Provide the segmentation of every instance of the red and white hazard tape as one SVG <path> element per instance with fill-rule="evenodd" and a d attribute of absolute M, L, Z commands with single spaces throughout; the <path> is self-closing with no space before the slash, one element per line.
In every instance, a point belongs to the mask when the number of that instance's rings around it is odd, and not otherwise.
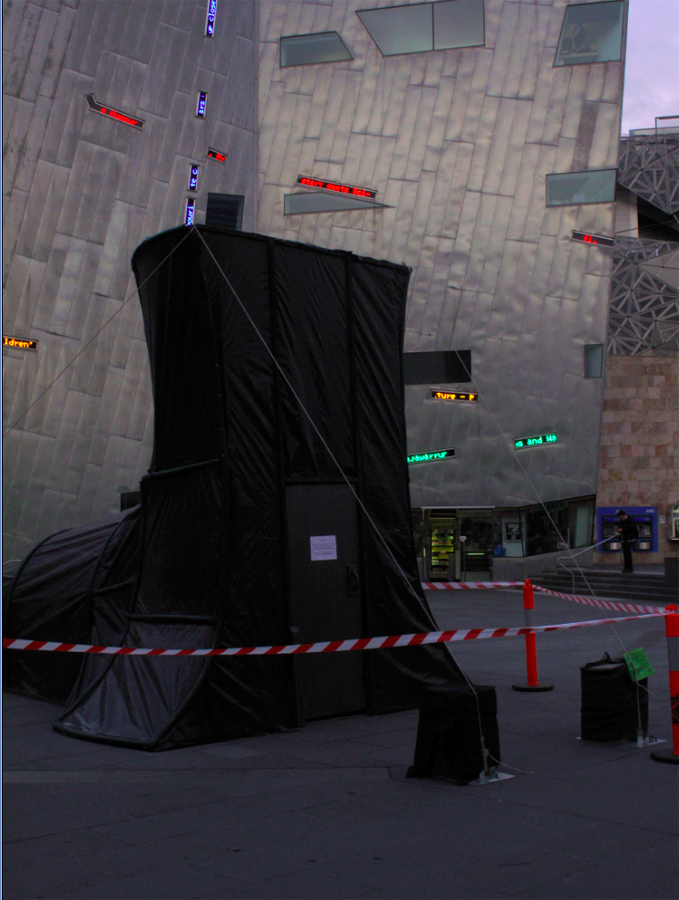
<path fill-rule="evenodd" d="M 492 589 L 512 587 L 519 587 L 523 585 L 523 582 L 515 581 L 503 581 L 501 582 L 421 582 L 422 590 L 458 590 L 481 589 Z"/>
<path fill-rule="evenodd" d="M 414 634 L 310 643 L 273 646 L 189 649 L 159 649 L 103 646 L 36 641 L 21 639 L 3 639 L 3 649 L 132 656 L 222 656 L 281 655 L 336 652 L 412 646 L 460 641 L 506 637 L 616 623 L 667 615 L 666 610 L 657 610 L 651 614 L 540 626 L 507 628 L 463 629 Z"/>
<path fill-rule="evenodd" d="M 534 590 L 573 602 L 581 604 L 609 610 L 638 613 L 647 613 L 651 614 L 660 611 L 660 606 L 636 604 L 613 600 L 609 600 L 593 597 L 571 595 L 535 585 L 533 585 Z"/>

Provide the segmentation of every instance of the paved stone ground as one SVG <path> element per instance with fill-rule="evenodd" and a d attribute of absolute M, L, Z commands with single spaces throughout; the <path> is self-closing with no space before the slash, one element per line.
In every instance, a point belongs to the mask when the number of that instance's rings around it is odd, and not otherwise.
<path fill-rule="evenodd" d="M 667 661 L 662 620 L 649 620 L 538 636 L 540 678 L 556 685 L 551 693 L 528 694 L 512 691 L 511 684 L 526 678 L 522 637 L 450 645 L 471 680 L 497 686 L 502 759 L 515 778 L 481 786 L 459 787 L 443 781 L 405 779 L 406 766 L 413 761 L 417 712 L 319 722 L 296 731 L 155 754 L 89 743 L 59 735 L 50 729 L 57 707 L 22 697 L 4 694 L 4 898 L 323 898 L 526 898 L 586 900 L 668 900 L 677 896 L 678 767 L 652 761 L 647 747 L 579 742 L 580 664 L 644 645 L 656 673 L 650 680 L 650 731 L 660 737 L 670 737 Z M 440 627 L 496 627 L 522 624 L 521 592 L 429 593 Z M 537 595 L 537 620 L 542 623 L 600 618 L 596 610 Z"/>

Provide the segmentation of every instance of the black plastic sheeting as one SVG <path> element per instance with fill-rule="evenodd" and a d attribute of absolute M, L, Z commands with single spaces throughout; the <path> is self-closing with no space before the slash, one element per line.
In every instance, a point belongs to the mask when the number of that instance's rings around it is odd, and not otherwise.
<path fill-rule="evenodd" d="M 429 631 L 436 628 L 421 591 L 411 531 L 401 359 L 408 270 L 403 266 L 269 238 L 200 226 L 170 230 L 142 243 L 133 256 L 150 358 L 155 409 L 154 451 L 150 472 L 141 482 L 140 564 L 130 602 L 94 615 L 93 643 L 169 648 L 277 645 L 303 640 L 292 626 L 290 533 L 299 527 L 286 513 L 286 492 L 291 486 L 343 484 L 338 462 L 367 510 L 358 512 L 358 567 L 347 602 L 358 604 L 362 634 L 326 633 L 327 640 Z M 194 743 L 229 739 L 304 723 L 300 662 L 316 667 L 315 691 L 325 690 L 321 657 L 270 656 L 173 658 L 87 656 L 64 714 L 54 728 L 75 736 L 149 749 L 165 749 Z M 425 688 L 464 681 L 446 646 L 426 646 L 361 653 L 362 709 L 373 714 L 416 707 Z M 312 593 L 294 599 L 296 610 L 326 599 Z M 336 463 L 302 409 L 303 405 L 327 443 Z"/>
<path fill-rule="evenodd" d="M 71 643 L 89 643 L 93 634 L 102 637 L 95 643 L 114 644 L 114 632 L 104 624 L 117 614 L 120 621 L 131 605 L 138 561 L 140 506 L 102 521 L 57 533 L 35 546 L 20 564 L 3 574 L 3 634 L 14 638 Z M 65 704 L 76 681 L 83 662 L 82 656 L 47 652 L 28 652 L 8 650 L 3 653 L 3 688 Z M 125 632 L 119 625 L 117 634 Z"/>

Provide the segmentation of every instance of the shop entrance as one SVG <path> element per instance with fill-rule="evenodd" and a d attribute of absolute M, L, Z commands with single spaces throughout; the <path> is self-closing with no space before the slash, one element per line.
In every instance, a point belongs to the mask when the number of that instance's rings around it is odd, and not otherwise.
<path fill-rule="evenodd" d="M 452 510 L 432 510 L 428 512 L 426 523 L 426 539 L 427 580 L 455 580 L 459 578 L 457 554 L 457 518 Z"/>

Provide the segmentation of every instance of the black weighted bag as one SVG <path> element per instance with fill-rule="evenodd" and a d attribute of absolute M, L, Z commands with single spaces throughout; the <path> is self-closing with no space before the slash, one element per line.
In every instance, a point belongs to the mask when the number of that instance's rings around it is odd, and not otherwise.
<path fill-rule="evenodd" d="M 586 740 L 605 741 L 634 741 L 637 737 L 637 729 L 641 729 L 642 734 L 646 734 L 648 726 L 648 703 L 647 678 L 634 683 L 623 658 L 612 659 L 606 652 L 601 660 L 581 666 L 581 737 Z"/>
<path fill-rule="evenodd" d="M 474 691 L 467 685 L 446 685 L 429 689 L 421 702 L 414 763 L 407 772 L 408 777 L 438 776 L 453 780 L 459 784 L 465 784 L 477 778 L 484 768 L 480 736 L 479 713 L 486 748 L 490 754 L 489 765 L 494 766 L 500 762 L 499 734 L 497 720 L 497 704 L 495 687 L 474 684 Z"/>

